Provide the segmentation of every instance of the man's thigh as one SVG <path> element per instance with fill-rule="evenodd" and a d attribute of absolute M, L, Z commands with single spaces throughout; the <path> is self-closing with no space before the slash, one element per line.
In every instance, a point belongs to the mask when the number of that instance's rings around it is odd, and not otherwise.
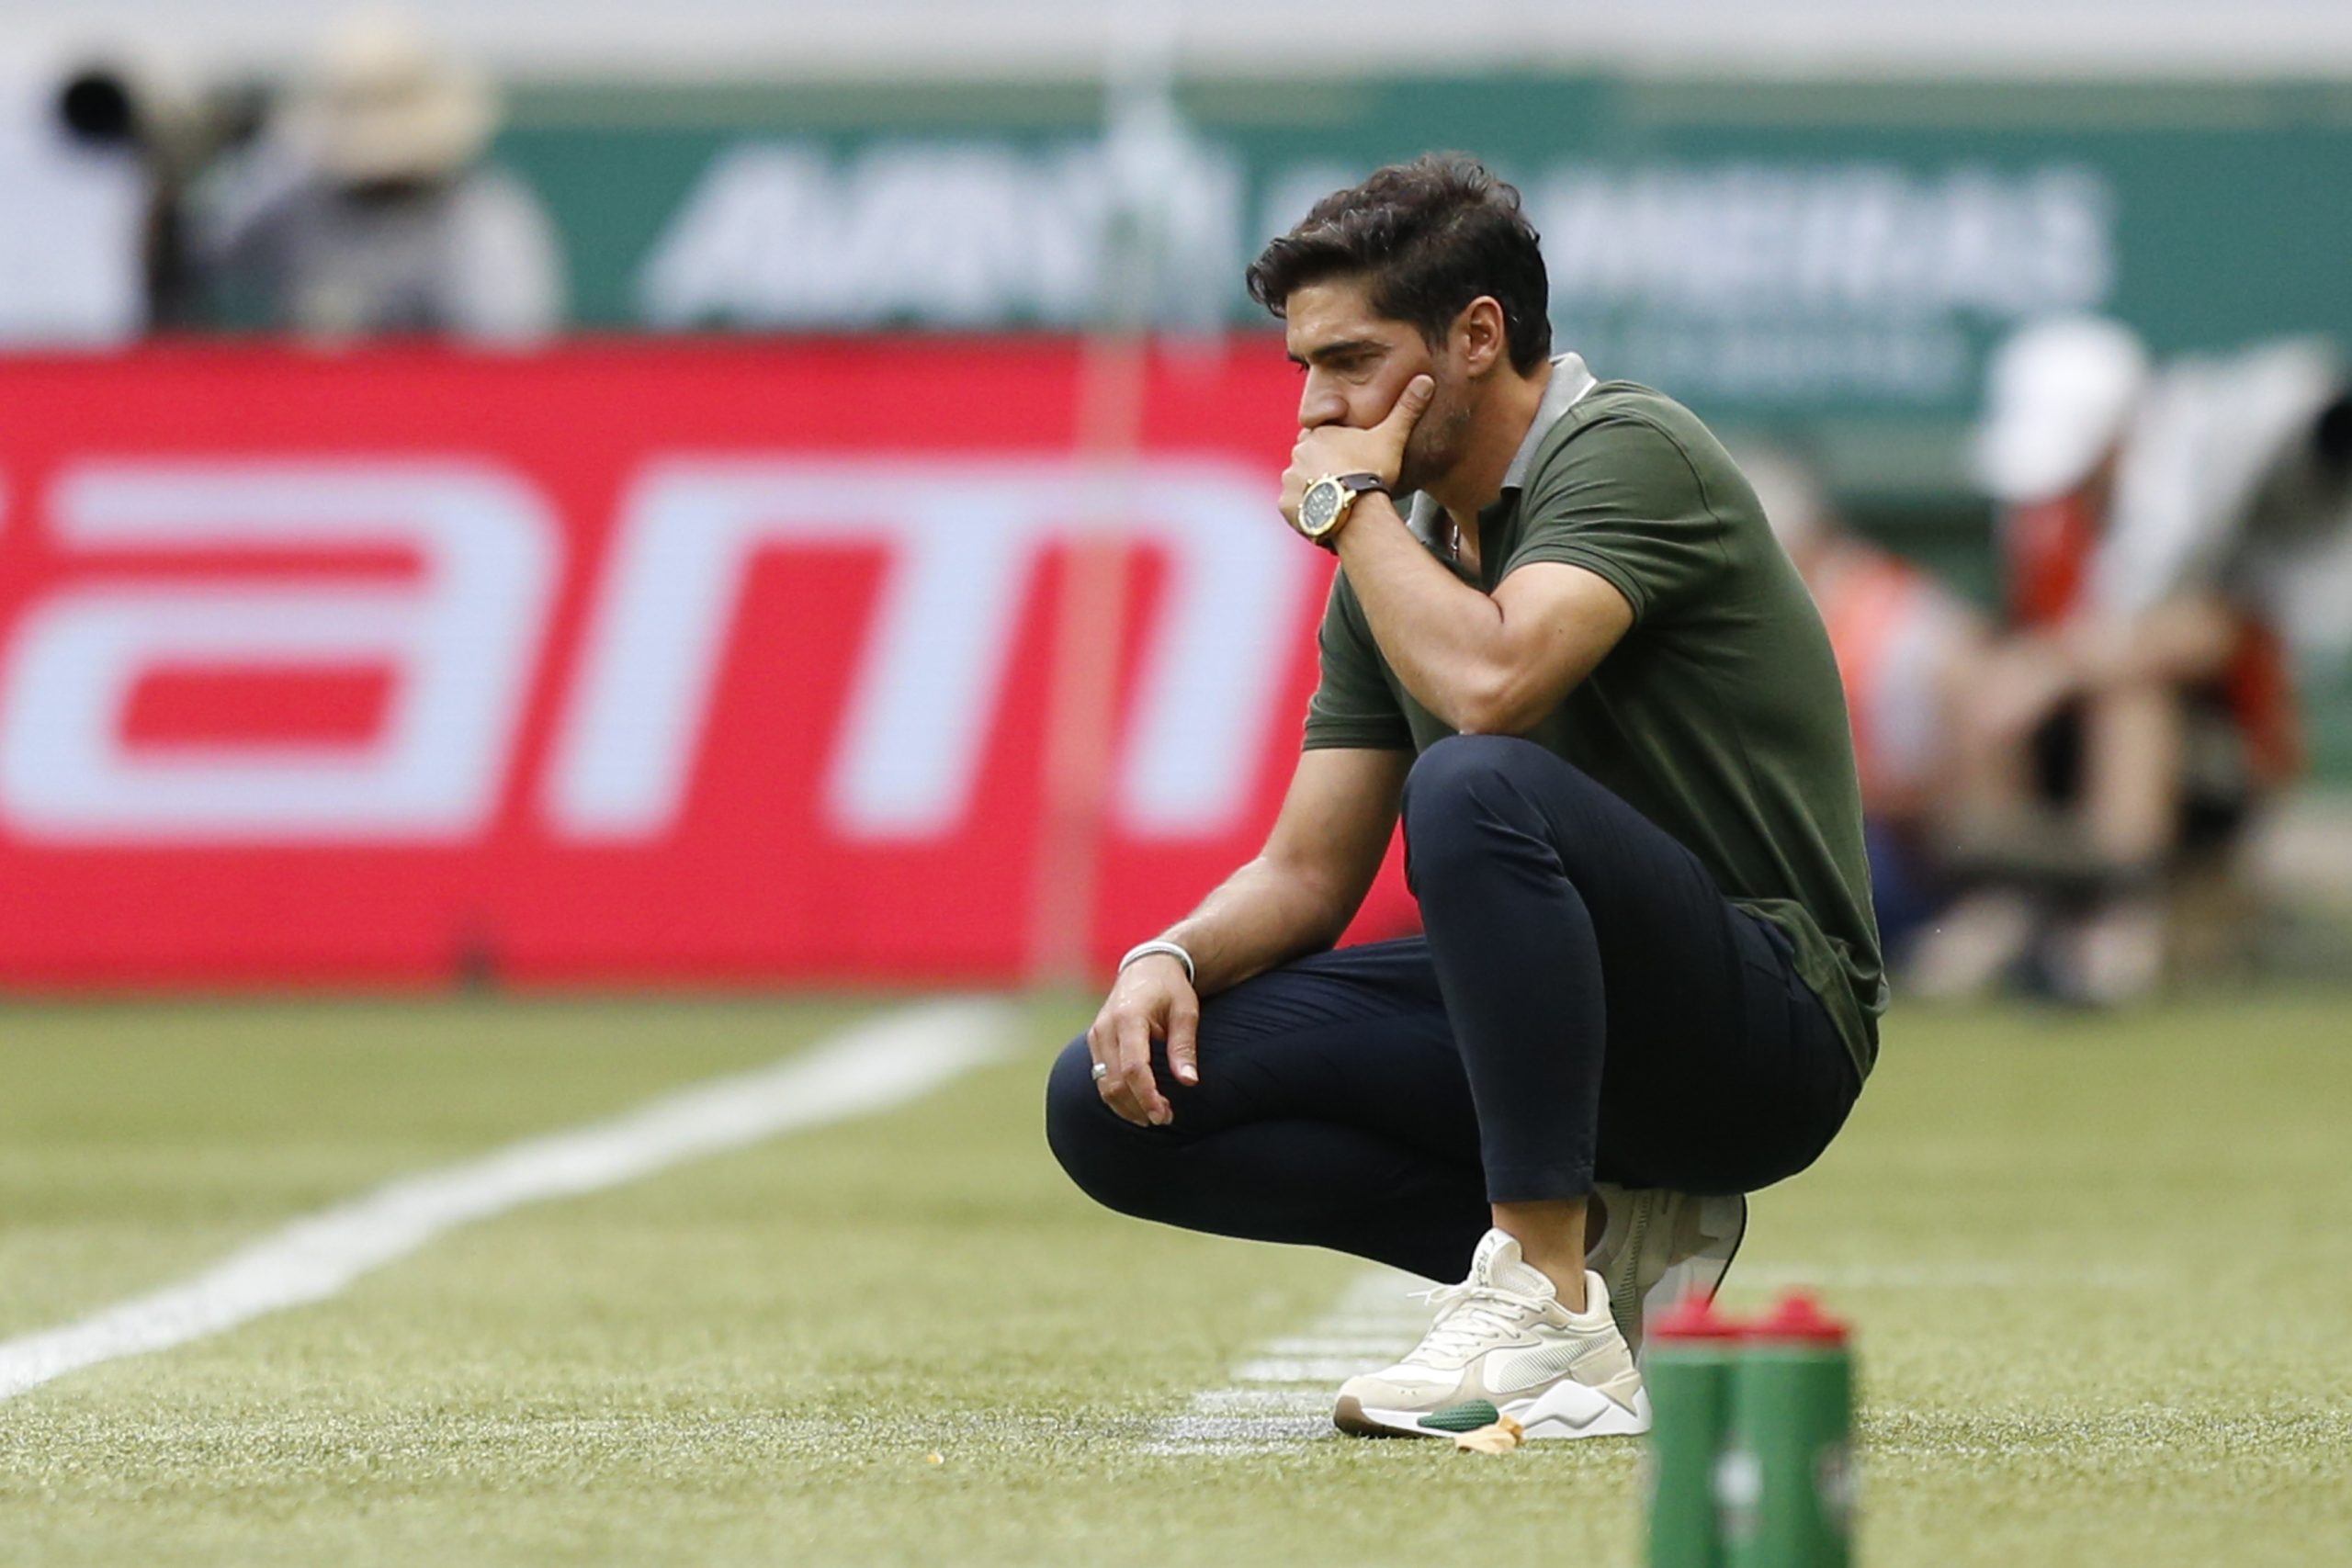
<path fill-rule="evenodd" d="M 1590 914 L 1603 976 L 1606 1024 L 1596 1171 L 1600 1179 L 1700 1190 L 1746 1190 L 1802 1168 L 1837 1128 L 1851 1098 L 1852 1066 L 1822 1006 L 1796 976 L 1787 941 L 1770 923 L 1732 905 L 1691 851 L 1588 776 L 1554 758 L 1550 783 L 1555 848 Z"/>
<path fill-rule="evenodd" d="M 1329 951 L 1279 967 L 1204 1001 L 1199 1034 L 1200 1084 L 1175 1086 L 1159 1058 L 1180 1137 L 1197 1137 L 1247 1122 L 1296 1119 L 1337 1122 L 1376 1133 L 1425 1152 L 1476 1164 L 1479 1145 L 1476 1113 L 1424 939 L 1414 937 Z"/>

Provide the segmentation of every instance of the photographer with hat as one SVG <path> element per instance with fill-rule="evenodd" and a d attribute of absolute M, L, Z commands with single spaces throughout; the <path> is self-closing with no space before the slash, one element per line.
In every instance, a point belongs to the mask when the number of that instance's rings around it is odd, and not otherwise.
<path fill-rule="evenodd" d="M 390 22 L 363 20 L 335 34 L 267 138 L 219 182 L 201 225 L 198 258 L 215 305 L 233 318 L 329 338 L 396 333 L 449 334 L 489 341 L 526 341 L 549 334 L 561 320 L 563 289 L 556 241 L 548 218 L 522 183 L 482 160 L 498 118 L 494 92 L 478 73 L 441 55 L 411 29 Z"/>

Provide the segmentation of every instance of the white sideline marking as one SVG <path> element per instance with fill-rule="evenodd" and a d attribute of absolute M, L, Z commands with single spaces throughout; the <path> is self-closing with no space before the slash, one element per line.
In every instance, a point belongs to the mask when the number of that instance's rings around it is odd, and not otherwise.
<path fill-rule="evenodd" d="M 1192 1401 L 1194 1414 L 1219 1415 L 1295 1415 L 1321 1408 L 1322 1394 L 1292 1389 L 1229 1388 L 1204 1391 Z"/>
<path fill-rule="evenodd" d="M 1411 1296 L 1428 1283 L 1402 1271 L 1378 1269 L 1355 1280 L 1329 1311 L 1302 1331 L 1285 1334 L 1256 1347 L 1228 1371 L 1229 1384 L 1195 1393 L 1184 1413 L 1158 1422 L 1145 1450 L 1155 1454 L 1254 1453 L 1339 1435 L 1330 1419 L 1336 1387 L 1349 1377 L 1389 1364 L 1414 1344 L 1428 1326 L 1430 1308 Z"/>
<path fill-rule="evenodd" d="M 1319 1358 L 1376 1356 L 1398 1350 L 1395 1339 L 1396 1325 L 1392 1323 L 1372 1330 L 1351 1330 L 1344 1335 L 1306 1336 L 1274 1339 L 1258 1348 L 1258 1355 L 1266 1358 Z"/>
<path fill-rule="evenodd" d="M 1259 1358 L 1244 1362 L 1230 1372 L 1235 1383 L 1246 1385 L 1321 1383 L 1341 1382 L 1368 1368 L 1387 1364 L 1383 1360 L 1357 1355 L 1308 1359 Z M 1400 1352 L 1410 1346 L 1394 1347 Z"/>
<path fill-rule="evenodd" d="M 106 1308 L 63 1326 L 0 1342 L 0 1401 L 71 1372 L 111 1359 L 158 1351 L 231 1329 L 264 1314 L 331 1298 L 363 1275 L 417 1250 L 446 1232 L 525 1205 L 609 1189 L 690 1160 L 750 1145 L 778 1134 L 873 1113 L 907 1101 L 1008 1053 L 1013 1008 L 1001 1000 L 966 998 L 912 1008 L 856 1027 L 779 1062 L 671 1093 L 615 1118 L 514 1143 L 474 1160 L 393 1181 L 365 1195 L 295 1221 L 187 1280 Z"/>

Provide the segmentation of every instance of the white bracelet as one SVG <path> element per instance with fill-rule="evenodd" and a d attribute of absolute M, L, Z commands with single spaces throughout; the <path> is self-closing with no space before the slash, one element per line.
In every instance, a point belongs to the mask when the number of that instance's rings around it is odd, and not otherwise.
<path fill-rule="evenodd" d="M 1193 959 L 1183 946 L 1171 941 L 1153 940 L 1139 943 L 1128 951 L 1119 961 L 1118 969 L 1123 972 L 1125 967 L 1143 957 L 1157 953 L 1165 953 L 1178 958 L 1187 971 L 1188 983 L 1196 983 L 1196 970 Z"/>

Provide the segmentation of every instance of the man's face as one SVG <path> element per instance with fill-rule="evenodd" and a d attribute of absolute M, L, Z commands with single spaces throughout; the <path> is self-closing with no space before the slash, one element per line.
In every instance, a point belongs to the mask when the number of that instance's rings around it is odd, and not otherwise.
<path fill-rule="evenodd" d="M 1285 301 L 1286 341 L 1290 358 L 1302 368 L 1303 383 L 1297 419 L 1302 428 L 1335 425 L 1369 429 L 1385 418 L 1412 377 L 1430 373 L 1436 386 L 1431 401 L 1407 441 L 1398 479 L 1399 491 L 1417 491 L 1443 477 L 1456 463 L 1472 413 L 1470 384 L 1448 348 L 1433 353 L 1416 327 L 1373 312 L 1367 286 L 1358 279 L 1337 279 L 1298 288 Z"/>

